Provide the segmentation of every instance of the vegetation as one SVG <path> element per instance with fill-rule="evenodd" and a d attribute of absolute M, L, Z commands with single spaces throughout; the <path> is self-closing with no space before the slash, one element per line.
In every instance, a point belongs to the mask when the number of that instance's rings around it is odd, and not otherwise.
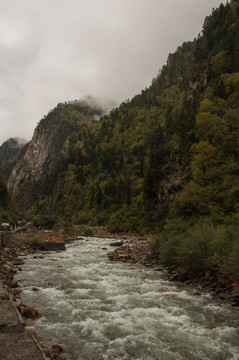
<path fill-rule="evenodd" d="M 94 114 L 101 114 L 80 102 L 62 103 L 45 117 L 38 126 L 43 128 L 57 124 L 63 119 L 66 127 L 70 124 L 75 128 L 70 136 L 68 157 L 56 164 L 40 181 L 33 184 L 35 191 L 30 212 L 39 214 L 34 219 L 39 227 L 46 219 L 41 214 L 53 214 L 55 221 L 57 217 L 79 225 L 106 225 L 112 231 L 156 232 L 161 233 L 151 250 L 166 264 L 176 264 L 197 274 L 209 271 L 237 282 L 239 274 L 238 261 L 239 241 L 238 237 L 239 197 L 239 50 L 239 0 L 232 1 L 215 9 L 205 20 L 202 32 L 195 41 L 183 43 L 175 53 L 169 55 L 167 63 L 161 70 L 150 86 L 130 101 L 126 101 L 98 121 L 94 121 Z"/>
<path fill-rule="evenodd" d="M 32 249 L 35 250 L 45 250 L 45 240 L 44 240 L 38 236 L 40 235 L 34 234 L 30 234 L 28 237 L 26 244 L 28 246 Z"/>
<path fill-rule="evenodd" d="M 37 214 L 39 215 L 34 216 L 33 220 L 33 224 L 36 228 L 53 229 L 53 228 L 57 221 L 56 217 L 49 215 Z"/>
<path fill-rule="evenodd" d="M 9 177 L 13 168 L 17 162 L 18 161 L 18 157 L 23 155 L 27 149 L 27 145 L 25 140 L 18 138 L 11 138 L 6 141 L 0 146 L 0 173 L 1 173 L 7 178 Z"/>
<path fill-rule="evenodd" d="M 153 253 L 159 257 L 162 263 L 168 266 L 176 265 L 183 268 L 192 276 L 207 276 L 224 282 L 239 283 L 239 272 L 238 259 L 239 255 L 238 248 L 238 226 L 233 225 L 229 227 L 220 225 L 216 227 L 209 223 L 199 223 L 192 225 L 179 220 L 173 224 L 168 223 L 166 229 L 160 233 L 157 239 L 153 241 L 152 248 Z"/>
<path fill-rule="evenodd" d="M 4 176 L 0 173 L 0 223 L 5 222 L 11 222 L 16 220 L 16 211 L 11 200 L 8 189 L 6 180 Z"/>

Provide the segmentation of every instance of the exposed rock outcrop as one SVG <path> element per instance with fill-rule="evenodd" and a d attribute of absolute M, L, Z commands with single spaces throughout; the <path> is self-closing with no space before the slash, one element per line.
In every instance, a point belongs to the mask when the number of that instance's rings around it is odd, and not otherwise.
<path fill-rule="evenodd" d="M 18 157 L 23 155 L 27 148 L 27 144 L 26 140 L 22 139 L 15 137 L 17 138 L 11 138 L 4 142 L 0 147 L 0 171 L 7 179 L 10 175 L 12 170 L 16 164 L 18 160 Z"/>

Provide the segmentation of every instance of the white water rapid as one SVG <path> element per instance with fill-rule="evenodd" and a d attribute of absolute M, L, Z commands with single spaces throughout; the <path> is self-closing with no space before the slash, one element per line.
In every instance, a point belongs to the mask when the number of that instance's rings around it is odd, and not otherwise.
<path fill-rule="evenodd" d="M 238 310 L 232 309 L 225 305 L 219 305 L 208 295 L 193 295 L 193 291 L 174 283 L 163 280 L 163 273 L 141 266 L 109 261 L 107 253 L 111 239 L 85 238 L 67 246 L 67 251 L 59 253 L 50 253 L 41 258 L 36 258 L 32 255 L 28 256 L 23 267 L 23 271 L 16 276 L 23 290 L 21 299 L 24 303 L 37 309 L 44 316 L 40 319 L 34 321 L 37 333 L 48 340 L 66 345 L 71 349 L 75 360 L 235 360 L 239 360 L 239 327 Z M 32 287 L 37 287 L 40 291 L 32 291 Z"/>

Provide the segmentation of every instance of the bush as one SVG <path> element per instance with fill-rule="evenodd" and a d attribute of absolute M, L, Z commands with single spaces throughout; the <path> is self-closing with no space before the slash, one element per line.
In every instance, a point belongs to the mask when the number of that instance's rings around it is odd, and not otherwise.
<path fill-rule="evenodd" d="M 226 234 L 227 240 L 229 244 L 228 256 L 228 260 L 227 264 L 228 266 L 228 270 L 232 273 L 232 277 L 233 281 L 239 283 L 239 231 L 238 226 L 234 226 L 227 229 Z"/>
<path fill-rule="evenodd" d="M 151 250 L 154 255 L 158 256 L 161 262 L 166 265 L 178 265 L 178 253 L 180 244 L 182 240 L 182 234 L 185 234 L 187 229 L 189 228 L 189 224 L 181 219 L 175 219 L 175 221 L 168 221 L 164 227 L 164 231 L 161 232 L 157 238 L 153 241 L 151 246 Z"/>
<path fill-rule="evenodd" d="M 88 228 L 90 227 L 85 226 L 81 226 L 80 230 L 83 236 L 93 236 L 93 232 L 92 229 Z"/>
<path fill-rule="evenodd" d="M 38 228 L 51 229 L 53 228 L 57 221 L 57 218 L 53 216 L 49 215 L 37 214 L 39 215 L 34 216 L 33 221 L 33 225 Z"/>
<path fill-rule="evenodd" d="M 167 224 L 166 228 L 157 238 L 152 244 L 151 250 L 154 255 L 158 256 L 161 262 L 166 265 L 175 265 L 183 267 L 186 271 L 200 275 L 208 271 L 217 275 L 218 278 L 230 281 L 239 282 L 239 245 L 238 226 L 228 227 L 215 227 L 211 224 L 201 223 L 193 226 L 182 221 L 175 221 L 174 225 L 171 223 Z"/>
<path fill-rule="evenodd" d="M 38 250 L 44 250 L 45 248 L 45 241 L 41 239 L 34 236 L 32 236 L 32 237 L 28 239 L 26 245 L 27 243 L 27 247 L 28 246 L 34 250 L 40 249 Z"/>
<path fill-rule="evenodd" d="M 211 259 L 216 254 L 220 254 L 223 250 L 224 236 L 223 232 L 216 229 L 211 225 L 202 223 L 195 226 L 189 229 L 183 236 L 180 242 L 180 245 L 178 249 L 178 263 L 186 269 L 186 270 L 197 273 L 204 272 L 215 267 L 216 264 L 212 264 Z"/>

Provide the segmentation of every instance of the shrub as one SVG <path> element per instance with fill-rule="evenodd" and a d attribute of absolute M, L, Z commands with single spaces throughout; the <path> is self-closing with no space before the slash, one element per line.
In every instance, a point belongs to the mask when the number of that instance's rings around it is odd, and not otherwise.
<path fill-rule="evenodd" d="M 81 229 L 80 230 L 83 236 L 93 236 L 93 232 L 92 229 L 88 228 L 90 227 L 85 226 L 81 226 Z"/>
<path fill-rule="evenodd" d="M 44 250 L 45 248 L 45 241 L 37 237 L 33 236 L 29 238 L 26 243 L 29 247 L 35 250 L 39 249 L 40 250 Z"/>
<path fill-rule="evenodd" d="M 211 268 L 210 259 L 216 254 L 220 254 L 223 248 L 223 244 L 224 234 L 216 229 L 211 225 L 203 223 L 196 225 L 183 234 L 178 251 L 178 263 L 183 266 L 186 270 L 197 273 L 204 272 Z"/>
<path fill-rule="evenodd" d="M 37 214 L 39 215 L 34 216 L 33 221 L 33 225 L 38 228 L 40 227 L 46 229 L 52 229 L 56 223 L 57 222 L 57 218 L 53 216 L 49 215 Z"/>
<path fill-rule="evenodd" d="M 215 227 L 211 224 L 205 223 L 199 223 L 195 225 L 191 225 L 178 220 L 173 223 L 168 223 L 165 228 L 152 243 L 151 250 L 154 255 L 158 256 L 162 263 L 166 265 L 175 265 L 183 267 L 186 271 L 200 275 L 208 271 L 215 274 L 222 280 L 239 282 L 239 245 L 238 226 L 225 227 Z"/>

